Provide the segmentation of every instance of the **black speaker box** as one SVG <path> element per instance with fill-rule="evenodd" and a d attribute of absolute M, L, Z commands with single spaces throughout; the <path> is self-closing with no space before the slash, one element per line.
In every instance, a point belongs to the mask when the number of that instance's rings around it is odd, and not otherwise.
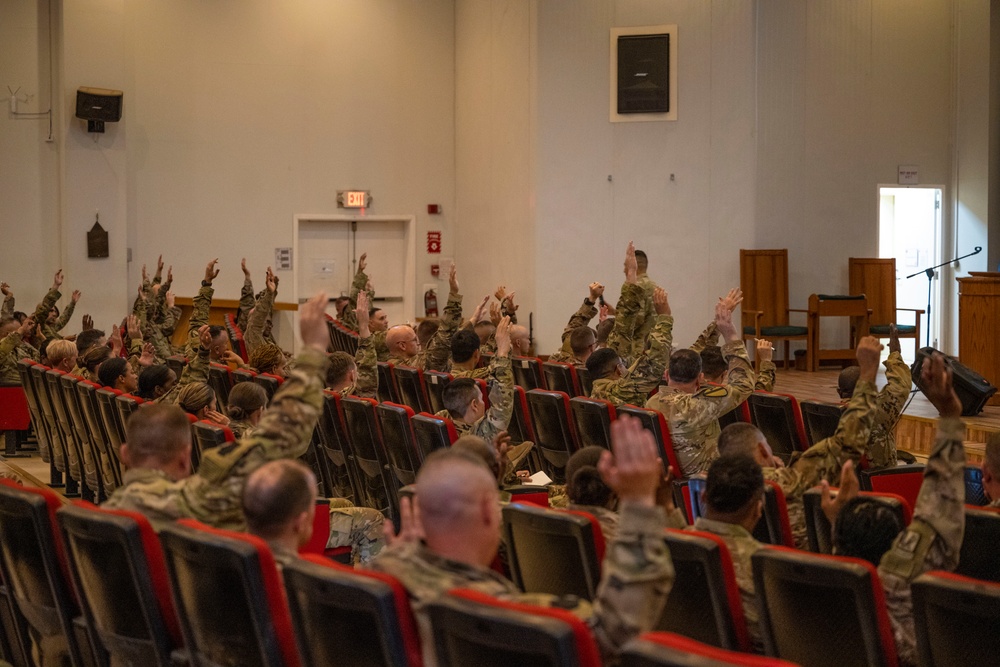
<path fill-rule="evenodd" d="M 962 416 L 973 416 L 979 414 L 983 409 L 987 401 L 997 392 L 997 388 L 992 385 L 983 377 L 957 360 L 946 356 L 946 363 L 951 367 L 953 375 L 953 386 L 963 408 Z M 925 347 L 918 350 L 915 360 L 911 368 L 912 378 L 917 387 L 923 392 L 921 376 L 923 361 L 938 350 L 930 347 Z"/>
<path fill-rule="evenodd" d="M 122 119 L 123 91 L 97 88 L 82 87 L 77 90 L 76 107 L 76 117 L 81 119 L 90 121 L 117 122 Z"/>
<path fill-rule="evenodd" d="M 651 34 L 645 35 L 619 36 L 617 44 L 618 63 L 617 94 L 617 110 L 618 114 L 669 112 L 670 68 L 669 55 L 670 51 L 669 34 Z"/>

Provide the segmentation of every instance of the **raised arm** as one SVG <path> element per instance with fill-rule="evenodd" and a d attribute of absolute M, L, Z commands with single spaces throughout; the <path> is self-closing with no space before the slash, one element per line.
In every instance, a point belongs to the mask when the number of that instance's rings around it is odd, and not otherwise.
<path fill-rule="evenodd" d="M 4 296 L 2 307 L 0 310 L 0 319 L 12 318 L 15 307 L 15 300 L 14 295 L 9 285 L 5 282 L 0 282 L 0 292 Z"/>
<path fill-rule="evenodd" d="M 451 272 L 449 296 L 439 328 L 428 344 L 427 350 L 424 356 L 424 370 L 444 371 L 448 370 L 451 347 L 451 339 L 462 323 L 462 296 L 459 291 L 456 268 L 453 264 Z"/>
<path fill-rule="evenodd" d="M 369 327 L 369 307 L 368 296 L 365 291 L 358 292 L 357 305 L 355 311 L 358 323 L 359 343 L 355 358 L 355 362 L 357 369 L 357 377 L 353 394 L 362 397 L 376 398 L 378 389 L 377 355 Z"/>
<path fill-rule="evenodd" d="M 37 305 L 33 315 L 34 320 L 42 323 L 46 321 L 51 310 L 61 296 L 59 290 L 63 282 L 64 278 L 61 268 L 55 273 L 53 284 L 41 302 Z"/>
<path fill-rule="evenodd" d="M 755 348 L 756 358 L 760 363 L 759 369 L 756 375 L 755 384 L 755 390 L 760 391 L 772 392 L 776 378 L 776 367 L 772 360 L 773 356 L 773 343 L 764 339 L 755 339 Z"/>
<path fill-rule="evenodd" d="M 72 294 L 70 303 L 66 306 L 54 324 L 52 328 L 55 332 L 59 332 L 66 327 L 72 317 L 77 303 L 81 297 L 82 293 L 78 290 L 75 290 Z"/>
<path fill-rule="evenodd" d="M 216 267 L 219 258 L 215 258 L 206 265 L 205 274 L 198 293 L 193 300 L 193 307 L 188 330 L 188 354 L 193 355 L 199 340 L 198 332 L 201 327 L 208 324 L 214 291 L 212 284 L 220 271 Z"/>
<path fill-rule="evenodd" d="M 238 310 L 237 325 L 241 331 L 246 331 L 250 311 L 255 307 L 255 296 L 251 274 L 246 265 L 246 259 L 242 257 L 241 264 L 241 268 L 244 275 L 244 282 L 241 291 Z"/>
<path fill-rule="evenodd" d="M 897 329 L 895 323 L 890 328 L 889 348 L 890 354 L 884 363 L 887 383 L 879 395 L 879 406 L 890 422 L 896 422 L 910 394 L 912 383 L 910 367 L 902 360 Z"/>
<path fill-rule="evenodd" d="M 250 354 L 265 342 L 264 335 L 265 324 L 272 314 L 277 287 L 271 267 L 267 267 L 265 291 L 257 301 L 250 316 L 244 336 L 248 354 Z"/>
<path fill-rule="evenodd" d="M 614 327 L 607 340 L 607 346 L 623 358 L 631 358 L 631 354 L 637 318 L 644 307 L 644 293 L 637 281 L 637 268 L 634 245 L 631 241 L 627 248 L 625 264 L 625 281 L 622 287 Z"/>
<path fill-rule="evenodd" d="M 631 383 L 637 394 L 643 396 L 654 390 L 661 382 L 668 364 L 672 345 L 672 331 L 673 321 L 666 291 L 658 287 L 654 291 L 653 302 L 656 315 L 654 326 L 649 337 L 649 345 L 619 381 Z"/>
<path fill-rule="evenodd" d="M 590 321 L 598 314 L 597 303 L 599 299 L 603 294 L 605 287 L 599 283 L 594 282 L 589 285 L 589 294 L 577 311 L 571 315 L 562 334 L 563 350 L 570 354 L 569 338 L 573 330 L 579 327 L 589 325 Z"/>
<path fill-rule="evenodd" d="M 510 333 L 511 322 L 509 317 L 505 316 L 497 326 L 496 335 L 497 350 L 490 364 L 490 373 L 494 380 L 494 384 L 490 393 L 490 407 L 485 416 L 487 421 L 497 430 L 505 430 L 508 426 L 513 413 L 514 378 L 511 369 L 510 352 L 511 348 Z"/>

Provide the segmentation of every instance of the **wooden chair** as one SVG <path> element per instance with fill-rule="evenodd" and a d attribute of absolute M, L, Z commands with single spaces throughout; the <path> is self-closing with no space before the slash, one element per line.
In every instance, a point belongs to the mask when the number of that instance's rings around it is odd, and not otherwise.
<path fill-rule="evenodd" d="M 788 369 L 790 358 L 790 341 L 799 340 L 807 342 L 807 366 L 811 367 L 808 342 L 809 331 L 807 326 L 796 326 L 789 323 L 790 312 L 806 313 L 805 309 L 789 309 L 788 272 L 787 249 L 750 250 L 740 249 L 740 284 L 744 297 L 742 308 L 742 329 L 744 339 L 765 338 L 773 342 L 784 341 L 784 367 Z"/>
<path fill-rule="evenodd" d="M 809 339 L 807 345 L 807 362 L 810 371 L 818 371 L 822 360 L 846 361 L 851 362 L 855 359 L 854 341 L 869 334 L 869 310 L 866 295 L 852 296 L 813 294 L 809 296 L 808 309 L 808 319 Z M 820 346 L 822 318 L 845 317 L 849 318 L 851 336 L 848 341 L 850 347 L 835 349 L 826 349 Z"/>
<path fill-rule="evenodd" d="M 889 324 L 896 323 L 900 338 L 914 338 L 916 350 L 920 348 L 921 317 L 926 312 L 922 309 L 896 308 L 896 271 L 895 258 L 859 258 L 851 257 L 849 261 L 849 294 L 854 295 L 864 294 L 867 298 L 870 311 L 869 334 L 881 337 L 889 336 Z M 914 312 L 914 325 L 901 325 L 897 323 L 897 311 Z"/>

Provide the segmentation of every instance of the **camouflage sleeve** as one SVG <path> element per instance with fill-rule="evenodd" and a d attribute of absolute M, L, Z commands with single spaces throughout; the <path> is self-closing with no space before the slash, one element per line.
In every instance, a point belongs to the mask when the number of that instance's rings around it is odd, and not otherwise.
<path fill-rule="evenodd" d="M 360 291 L 365 289 L 369 280 L 368 276 L 362 271 L 358 270 L 353 279 L 349 297 L 349 305 L 346 310 L 345 314 L 353 324 L 352 329 L 356 331 L 358 326 L 354 312 L 357 306 L 357 297 Z M 375 294 L 374 290 L 368 290 L 369 304 L 374 304 L 374 300 Z"/>
<path fill-rule="evenodd" d="M 4 359 L 14 354 L 15 351 L 22 342 L 22 337 L 19 331 L 15 330 L 2 339 L 0 339 L 0 359 Z M 13 359 L 14 362 L 19 361 L 18 359 Z"/>
<path fill-rule="evenodd" d="M 142 368 L 139 362 L 143 349 L 143 341 L 140 337 L 136 339 L 129 339 L 128 348 L 128 354 L 127 361 L 132 367 L 134 371 L 138 374 L 141 372 Z"/>
<path fill-rule="evenodd" d="M 659 618 L 674 581 L 675 573 L 667 546 L 662 536 L 666 523 L 663 509 L 659 507 L 642 507 L 626 504 L 621 509 L 617 536 L 608 546 L 603 564 L 603 571 L 593 608 L 590 624 L 603 656 L 605 664 L 612 664 L 623 644 L 641 633 L 652 629 Z"/>
<path fill-rule="evenodd" d="M 744 401 L 754 390 L 754 381 L 755 375 L 743 341 L 737 340 L 725 344 L 722 351 L 728 362 L 728 375 L 725 387 L 729 389 L 734 401 L 729 409 L 735 407 Z"/>
<path fill-rule="evenodd" d="M 58 332 L 65 328 L 69 322 L 74 312 L 76 304 L 71 300 L 66 306 L 52 327 L 54 331 Z"/>
<path fill-rule="evenodd" d="M 164 336 L 168 338 L 172 335 L 175 329 L 181 313 L 178 307 L 164 309 L 162 321 L 160 326 Z"/>
<path fill-rule="evenodd" d="M 571 333 L 575 329 L 582 326 L 588 326 L 591 320 L 598 314 L 598 310 L 595 304 L 589 302 L 585 299 L 579 309 L 570 317 L 566 326 L 562 334 L 562 341 L 567 344 Z"/>
<path fill-rule="evenodd" d="M 61 296 L 60 292 L 54 288 L 49 290 L 41 302 L 37 305 L 33 315 L 35 321 L 40 323 L 45 322 L 52 308 Z"/>
<path fill-rule="evenodd" d="M 690 349 L 699 353 L 707 347 L 712 346 L 717 346 L 720 335 L 713 319 L 699 336 L 695 343 L 690 346 Z"/>
<path fill-rule="evenodd" d="M 198 331 L 200 327 L 208 324 L 209 320 L 211 306 L 214 293 L 214 288 L 211 285 L 207 286 L 202 286 L 193 300 L 193 310 L 189 321 L 187 350 L 192 356 L 199 345 Z"/>
<path fill-rule="evenodd" d="M 769 392 L 773 390 L 776 378 L 776 367 L 773 361 L 762 361 L 761 366 L 757 374 L 754 387 L 755 391 L 764 391 Z"/>
<path fill-rule="evenodd" d="M 643 305 L 644 292 L 639 284 L 623 283 L 614 326 L 607 340 L 607 347 L 618 353 L 620 357 L 627 358 L 631 356 L 633 337 L 636 324 L 636 319 Z"/>
<path fill-rule="evenodd" d="M 252 354 L 257 348 L 265 342 L 264 335 L 264 331 L 265 325 L 272 312 L 275 297 L 275 293 L 266 289 L 257 301 L 253 312 L 250 316 L 244 336 L 248 354 Z"/>
<path fill-rule="evenodd" d="M 887 383 L 878 397 L 879 408 L 883 411 L 890 423 L 895 422 L 898 418 L 906 401 L 909 397 L 912 383 L 911 370 L 903 361 L 900 353 L 893 351 L 884 362 Z"/>
<path fill-rule="evenodd" d="M 672 335 L 673 317 L 669 315 L 657 315 L 654 327 L 649 335 L 650 345 L 622 378 L 634 383 L 635 390 L 644 396 L 655 389 L 661 382 L 668 363 L 672 344 Z"/>
<path fill-rule="evenodd" d="M 505 298 L 501 303 L 501 316 L 506 316 L 510 318 L 510 324 L 517 324 L 516 309 L 511 311 L 508 307 L 508 302 Z"/>
<path fill-rule="evenodd" d="M 247 326 L 250 311 L 254 308 L 255 300 L 253 285 L 251 278 L 246 276 L 241 291 L 239 302 L 237 320 L 237 325 L 241 331 L 245 331 Z"/>
<path fill-rule="evenodd" d="M 13 294 L 5 297 L 3 301 L 2 308 L 0 308 L 0 319 L 5 319 L 13 317 L 13 313 L 15 309 L 15 298 Z"/>
<path fill-rule="evenodd" d="M 509 356 L 501 357 L 495 355 L 490 365 L 490 373 L 495 381 L 489 395 L 490 407 L 485 416 L 486 420 L 492 424 L 497 430 L 505 430 L 508 426 L 513 413 L 514 378 L 511 368 L 511 360 Z"/>
<path fill-rule="evenodd" d="M 439 327 L 429 343 L 424 359 L 424 370 L 429 370 L 446 372 L 448 369 L 451 350 L 451 338 L 458 329 L 462 321 L 462 294 L 450 294 L 444 311 L 445 315 L 442 319 Z"/>
<path fill-rule="evenodd" d="M 195 382 L 207 382 L 209 373 L 210 363 L 210 350 L 204 347 L 199 343 L 196 354 L 193 355 L 188 363 L 184 367 L 181 376 L 178 381 L 178 386 L 183 386 Z"/>
<path fill-rule="evenodd" d="M 357 378 L 353 394 L 360 397 L 377 398 L 378 384 L 377 355 L 372 335 L 368 337 L 360 339 L 355 358 L 355 363 L 357 367 Z"/>

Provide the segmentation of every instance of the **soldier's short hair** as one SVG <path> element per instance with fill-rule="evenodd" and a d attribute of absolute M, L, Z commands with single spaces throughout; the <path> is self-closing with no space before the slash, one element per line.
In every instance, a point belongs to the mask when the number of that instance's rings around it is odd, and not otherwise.
<path fill-rule="evenodd" d="M 290 522 L 315 504 L 317 482 L 311 470 L 300 462 L 288 459 L 280 459 L 266 463 L 248 476 L 242 494 L 242 507 L 249 532 L 266 540 L 280 536 L 284 529 Z"/>
<path fill-rule="evenodd" d="M 467 452 L 474 455 L 484 463 L 494 477 L 499 477 L 499 463 L 496 451 L 491 444 L 487 443 L 485 439 L 475 435 L 469 434 L 459 437 L 451 446 L 451 450 L 458 450 Z"/>
<path fill-rule="evenodd" d="M 904 527 L 896 512 L 885 503 L 871 497 L 859 496 L 850 500 L 841 510 L 837 517 L 833 532 L 834 554 L 864 559 L 877 567 L 882 557 L 891 547 L 893 542 Z"/>
<path fill-rule="evenodd" d="M 152 403 L 133 413 L 129 418 L 126 425 L 126 441 L 130 454 L 130 464 L 134 467 L 147 467 L 150 462 L 158 464 L 167 464 L 186 448 L 191 446 L 191 428 L 187 417 L 181 407 L 163 403 Z"/>
<path fill-rule="evenodd" d="M 480 339 L 484 341 L 490 337 L 495 331 L 495 326 L 491 320 L 487 319 L 484 319 L 475 324 L 475 330 Z"/>
<path fill-rule="evenodd" d="M 1000 477 L 1000 431 L 990 435 L 987 441 L 985 449 L 984 464 L 991 472 L 995 477 Z"/>
<path fill-rule="evenodd" d="M 764 439 L 762 432 L 752 424 L 741 422 L 737 422 L 728 425 L 721 431 L 718 440 L 718 449 L 720 456 L 740 455 L 753 456 L 759 442 Z"/>
<path fill-rule="evenodd" d="M 19 322 L 12 318 L 3 318 L 0 322 L 0 338 L 6 337 L 10 333 L 19 328 L 20 324 Z"/>
<path fill-rule="evenodd" d="M 55 365 L 48 360 L 48 351 L 49 345 L 57 339 L 53 337 L 49 337 L 44 339 L 38 349 L 40 358 L 47 361 L 45 362 L 50 366 Z"/>
<path fill-rule="evenodd" d="M 480 387 L 474 378 L 459 378 L 450 382 L 445 388 L 442 393 L 443 404 L 448 411 L 452 418 L 462 419 L 474 400 L 482 396 Z"/>
<path fill-rule="evenodd" d="M 262 386 L 252 382 L 240 382 L 233 386 L 227 398 L 227 415 L 231 420 L 246 421 L 252 413 L 261 408 L 266 406 L 268 402 L 267 392 Z"/>
<path fill-rule="evenodd" d="M 369 317 L 372 318 L 382 309 L 378 307 L 372 306 L 369 310 Z"/>
<path fill-rule="evenodd" d="M 708 380 L 713 381 L 720 380 L 728 368 L 728 364 L 719 346 L 711 345 L 701 350 L 700 354 L 702 365 L 702 371 Z"/>
<path fill-rule="evenodd" d="M 50 366 L 55 366 L 68 358 L 77 356 L 77 350 L 74 342 L 63 339 L 57 339 L 51 341 L 47 347 L 46 354 Z"/>
<path fill-rule="evenodd" d="M 426 349 L 432 337 L 436 334 L 440 327 L 440 320 L 435 318 L 433 319 L 425 319 L 417 324 L 415 331 L 422 348 Z"/>
<path fill-rule="evenodd" d="M 853 396 L 855 387 L 860 377 L 860 368 L 857 366 L 850 366 L 842 370 L 838 378 L 838 395 L 843 399 L 847 399 Z"/>
<path fill-rule="evenodd" d="M 573 504 L 606 507 L 613 496 L 613 491 L 606 484 L 601 476 L 597 466 L 604 451 L 603 447 L 589 446 L 580 449 L 571 456 L 566 465 L 565 471 L 567 496 Z"/>
<path fill-rule="evenodd" d="M 743 455 L 732 455 L 716 459 L 708 469 L 703 499 L 706 505 L 713 511 L 724 514 L 740 514 L 749 509 L 751 504 L 762 497 L 764 490 L 764 480 L 761 467 L 753 458 Z"/>
<path fill-rule="evenodd" d="M 637 265 L 637 269 L 639 272 L 643 272 L 647 270 L 648 266 L 648 259 L 647 255 L 644 251 L 640 250 L 635 250 L 635 256 Z"/>
<path fill-rule="evenodd" d="M 205 382 L 191 382 L 183 387 L 178 394 L 177 405 L 188 413 L 195 414 L 204 408 L 208 407 L 215 399 L 215 394 L 213 389 Z"/>
<path fill-rule="evenodd" d="M 284 354 L 280 347 L 274 344 L 265 342 L 256 347 L 251 354 L 249 360 L 250 366 L 256 369 L 258 373 L 271 373 L 279 367 L 285 360 Z"/>
<path fill-rule="evenodd" d="M 570 335 L 570 347 L 574 354 L 578 356 L 586 352 L 590 347 L 596 343 L 596 335 L 593 329 L 588 326 L 581 326 L 573 329 Z"/>
<path fill-rule="evenodd" d="M 120 357 L 116 357 L 107 360 L 101 363 L 98 374 L 99 381 L 103 386 L 114 388 L 118 379 L 125 374 L 128 363 L 126 360 Z"/>
<path fill-rule="evenodd" d="M 226 334 L 225 327 L 218 325 L 211 325 L 209 329 L 210 334 L 213 341 L 221 335 Z"/>
<path fill-rule="evenodd" d="M 480 348 L 480 337 L 473 331 L 466 328 L 462 328 L 452 336 L 451 343 L 451 353 L 453 361 L 457 363 L 463 363 L 469 361 Z"/>
<path fill-rule="evenodd" d="M 105 336 L 105 331 L 97 329 L 83 330 L 78 334 L 75 342 L 78 356 L 83 357 L 101 338 Z"/>
<path fill-rule="evenodd" d="M 330 363 L 326 377 L 326 381 L 327 387 L 334 387 L 345 381 L 349 372 L 357 367 L 354 357 L 347 352 L 337 351 L 329 355 Z"/>
<path fill-rule="evenodd" d="M 702 364 L 700 355 L 692 350 L 686 348 L 675 350 L 670 356 L 668 373 L 670 380 L 683 384 L 693 382 L 698 378 L 702 371 Z"/>
<path fill-rule="evenodd" d="M 621 361 L 617 353 L 613 350 L 609 348 L 603 348 L 595 351 L 587 360 L 586 366 L 592 380 L 601 379 L 610 376 Z"/>
<path fill-rule="evenodd" d="M 144 399 L 151 400 L 155 398 L 155 389 L 160 386 L 164 385 L 169 379 L 170 375 L 173 371 L 166 365 L 162 364 L 156 364 L 146 368 L 139 374 L 138 381 L 138 395 Z"/>
<path fill-rule="evenodd" d="M 92 374 L 96 374 L 97 370 L 102 363 L 111 357 L 111 349 L 106 346 L 94 346 L 89 349 L 83 357 L 82 365 Z"/>
<path fill-rule="evenodd" d="M 609 317 L 599 323 L 596 329 L 596 336 L 597 344 L 601 345 L 605 345 L 614 327 L 615 318 Z"/>

